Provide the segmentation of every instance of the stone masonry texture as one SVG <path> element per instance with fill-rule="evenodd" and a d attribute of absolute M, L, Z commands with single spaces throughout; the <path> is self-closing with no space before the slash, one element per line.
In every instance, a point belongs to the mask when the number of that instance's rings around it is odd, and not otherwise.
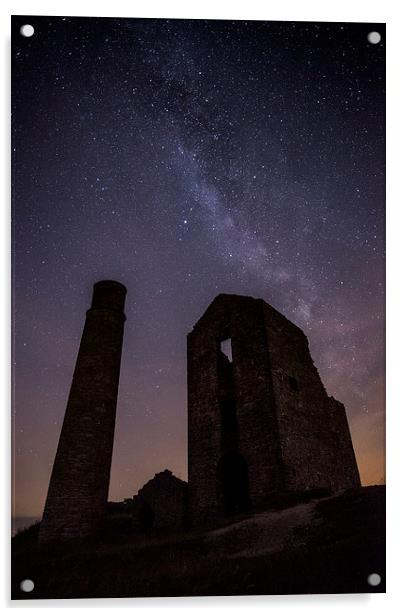
<path fill-rule="evenodd" d="M 102 530 L 106 512 L 113 444 L 117 398 L 125 317 L 124 308 L 126 288 L 116 281 L 100 281 L 94 285 L 92 304 L 87 313 L 61 433 L 51 476 L 48 493 L 40 529 L 39 542 L 44 543 L 74 539 L 96 535 Z"/>
<path fill-rule="evenodd" d="M 270 499 L 279 494 L 325 488 L 332 492 L 361 485 L 344 406 L 327 394 L 309 352 L 308 340 L 301 330 L 263 300 L 234 295 L 218 295 L 188 335 L 188 458 L 190 519 L 193 524 L 218 519 L 228 513 L 253 509 L 269 504 Z M 232 358 L 223 352 L 223 340 L 230 340 Z"/>
<path fill-rule="evenodd" d="M 179 527 L 185 525 L 187 514 L 187 483 L 173 475 L 171 471 L 167 469 L 156 474 L 153 479 L 147 482 L 133 499 L 133 527 L 140 530 L 148 528 L 166 528 Z"/>

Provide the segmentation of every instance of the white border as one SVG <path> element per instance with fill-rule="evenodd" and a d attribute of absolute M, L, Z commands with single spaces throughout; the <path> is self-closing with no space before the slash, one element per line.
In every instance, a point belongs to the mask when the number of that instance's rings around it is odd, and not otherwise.
<path fill-rule="evenodd" d="M 1 173 L 4 187 L 0 228 L 3 236 L 0 248 L 3 288 L 1 307 L 2 314 L 0 347 L 3 401 L 2 409 L 3 431 L 2 465 L 4 470 L 2 502 L 3 515 L 1 579 L 3 603 L 19 611 L 28 607 L 35 611 L 48 607 L 73 609 L 79 612 L 85 608 L 91 611 L 104 608 L 126 607 L 150 613 L 162 610 L 172 614 L 178 610 L 230 612 L 232 616 L 243 613 L 249 607 L 256 613 L 267 614 L 267 610 L 279 610 L 287 615 L 293 608 L 302 614 L 320 613 L 324 607 L 327 612 L 378 614 L 379 610 L 397 608 L 399 579 L 401 574 L 401 511 L 400 474 L 402 467 L 400 458 L 402 431 L 402 411 L 398 386 L 401 379 L 400 358 L 401 338 L 399 325 L 402 311 L 400 238 L 401 234 L 400 161 L 402 92 L 401 79 L 401 49 L 402 41 L 399 3 L 391 0 L 338 0 L 331 2 L 320 0 L 285 0 L 272 4 L 267 1 L 206 0 L 192 4 L 187 0 L 151 1 L 142 2 L 117 0 L 100 4 L 83 0 L 57 1 L 6 1 L 2 3 L 0 23 L 3 37 L 2 91 L 7 97 L 2 96 L 2 114 Z M 322 21 L 386 22 L 387 26 L 387 256 L 387 508 L 388 557 L 387 595 L 321 595 L 311 596 L 157 599 L 125 599 L 9 602 L 10 456 L 9 384 L 10 344 L 9 274 L 10 254 L 9 230 L 10 226 L 9 205 L 9 125 L 10 109 L 9 98 L 10 14 L 136 17 L 161 17 Z"/>

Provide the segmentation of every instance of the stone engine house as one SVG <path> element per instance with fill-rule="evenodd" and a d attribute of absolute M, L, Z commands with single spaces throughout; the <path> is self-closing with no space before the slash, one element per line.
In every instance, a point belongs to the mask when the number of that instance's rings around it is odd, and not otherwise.
<path fill-rule="evenodd" d="M 135 529 L 164 528 L 218 521 L 225 516 L 268 506 L 277 495 L 324 488 L 332 492 L 361 485 L 344 406 L 327 394 L 310 355 L 307 338 L 301 330 L 263 300 L 250 297 L 223 294 L 216 297 L 187 337 L 188 380 L 188 484 L 166 470 L 155 475 L 133 498 L 121 503 L 110 503 L 109 514 L 123 524 L 129 519 Z M 94 285 L 92 304 L 88 311 L 51 478 L 39 536 L 40 543 L 55 542 L 86 537 L 102 533 L 108 513 L 107 503 L 124 326 L 125 287 L 116 281 L 100 281 Z"/>
<path fill-rule="evenodd" d="M 323 488 L 333 491 L 360 486 L 360 480 L 344 406 L 332 397 L 328 396 L 310 355 L 307 338 L 301 330 L 263 300 L 227 294 L 217 296 L 188 335 L 188 460 L 190 520 L 195 524 L 269 504 L 269 498 L 280 493 L 304 491 Z"/>

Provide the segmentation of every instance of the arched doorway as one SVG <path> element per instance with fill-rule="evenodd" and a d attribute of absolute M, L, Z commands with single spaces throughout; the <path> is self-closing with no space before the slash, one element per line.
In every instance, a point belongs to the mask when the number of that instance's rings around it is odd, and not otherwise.
<path fill-rule="evenodd" d="M 247 511 L 250 506 L 248 468 L 246 461 L 237 451 L 232 451 L 225 454 L 221 459 L 218 466 L 218 476 L 220 488 L 223 498 L 225 514 L 230 515 Z"/>

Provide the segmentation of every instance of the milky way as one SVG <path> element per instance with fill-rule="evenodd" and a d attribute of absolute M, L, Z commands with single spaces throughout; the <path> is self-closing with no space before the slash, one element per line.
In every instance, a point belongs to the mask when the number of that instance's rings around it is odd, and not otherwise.
<path fill-rule="evenodd" d="M 110 495 L 115 500 L 130 496 L 156 472 L 167 467 L 186 479 L 186 335 L 214 297 L 221 292 L 246 294 L 265 299 L 303 329 L 309 338 L 311 351 L 328 393 L 345 402 L 363 483 L 384 481 L 384 102 L 384 25 L 17 17 L 13 21 L 13 194 L 15 353 L 15 515 L 39 515 L 42 509 L 92 285 L 97 279 L 114 278 L 128 286 L 126 325 Z M 19 25 L 29 22 L 36 28 L 32 39 L 19 36 Z M 383 40 L 375 46 L 366 39 L 372 29 L 380 32 Z"/>

